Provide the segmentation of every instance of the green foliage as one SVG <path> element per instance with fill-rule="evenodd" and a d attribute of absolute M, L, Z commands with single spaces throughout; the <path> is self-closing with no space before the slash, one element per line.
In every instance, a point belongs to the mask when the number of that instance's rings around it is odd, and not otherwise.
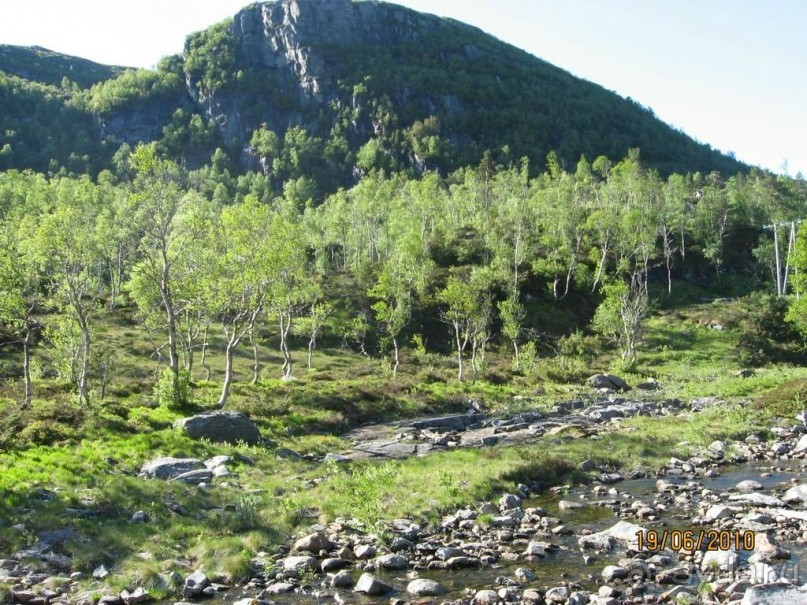
<path fill-rule="evenodd" d="M 187 407 L 191 402 L 190 376 L 186 370 L 182 369 L 179 370 L 178 380 L 175 380 L 175 374 L 171 368 L 164 368 L 160 374 L 159 378 L 154 388 L 153 395 L 155 402 L 159 405 L 164 406 L 170 410 L 181 410 Z"/>
<path fill-rule="evenodd" d="M 737 359 L 743 366 L 758 367 L 777 362 L 803 362 L 805 354 L 803 340 L 796 328 L 800 326 L 799 321 L 788 320 L 792 317 L 800 317 L 799 301 L 757 292 L 741 302 L 747 311 L 742 317 L 739 324 L 740 332 L 737 348 Z"/>
<path fill-rule="evenodd" d="M 188 37 L 185 44 L 184 56 L 185 68 L 197 88 L 206 95 L 226 87 L 232 83 L 236 76 L 235 49 L 235 40 L 233 34 L 233 20 L 229 18 L 205 30 L 193 34 Z"/>
<path fill-rule="evenodd" d="M 335 493 L 334 505 L 342 515 L 355 518 L 368 529 L 372 529 L 379 520 L 386 517 L 385 513 L 390 485 L 398 474 L 397 468 L 392 464 L 369 464 L 359 467 L 355 466 L 349 469 L 332 462 L 329 468 L 330 484 Z"/>

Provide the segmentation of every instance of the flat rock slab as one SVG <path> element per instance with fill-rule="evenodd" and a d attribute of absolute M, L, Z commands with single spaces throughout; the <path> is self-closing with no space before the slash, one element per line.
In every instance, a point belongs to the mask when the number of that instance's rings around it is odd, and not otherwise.
<path fill-rule="evenodd" d="M 459 414 L 437 417 L 420 419 L 409 422 L 409 426 L 418 429 L 439 429 L 455 431 L 462 431 L 469 426 L 477 423 L 484 419 L 484 414 Z"/>
<path fill-rule="evenodd" d="M 240 443 L 255 444 L 259 442 L 261 437 L 257 425 L 242 412 L 221 410 L 197 415 L 179 420 L 175 423 L 175 427 L 184 431 L 186 435 L 194 439 L 207 439 L 213 442 L 220 442 L 234 444 Z"/>
<path fill-rule="evenodd" d="M 143 477 L 170 480 L 189 472 L 200 470 L 206 470 L 204 463 L 200 460 L 192 458 L 159 457 L 145 463 L 141 467 L 139 475 Z"/>
<path fill-rule="evenodd" d="M 729 497 L 729 501 L 734 502 L 739 502 L 759 506 L 763 506 L 780 507 L 784 506 L 784 502 L 777 497 L 764 494 L 754 493 L 750 493 L 746 494 L 734 494 Z"/>
<path fill-rule="evenodd" d="M 348 459 L 356 459 L 372 457 L 381 457 L 397 459 L 401 459 L 426 453 L 433 449 L 432 445 L 420 443 L 418 444 L 401 442 L 396 440 L 380 440 L 362 443 L 354 447 L 352 452 L 347 453 L 343 456 Z"/>

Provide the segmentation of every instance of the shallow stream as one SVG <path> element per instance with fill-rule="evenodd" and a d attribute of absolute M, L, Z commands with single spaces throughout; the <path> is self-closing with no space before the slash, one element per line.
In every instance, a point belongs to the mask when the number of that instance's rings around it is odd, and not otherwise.
<path fill-rule="evenodd" d="M 523 585 L 543 589 L 566 584 L 578 589 L 595 591 L 605 583 L 600 575 L 604 566 L 617 564 L 625 555 L 625 546 L 618 546 L 610 553 L 603 555 L 584 554 L 578 547 L 577 539 L 582 530 L 601 531 L 614 525 L 620 518 L 611 507 L 592 504 L 596 501 L 632 501 L 636 499 L 651 503 L 657 494 L 656 476 L 642 479 L 626 480 L 611 486 L 616 492 L 594 495 L 590 486 L 573 487 L 561 494 L 544 494 L 524 502 L 523 507 L 541 507 L 548 516 L 560 518 L 562 524 L 573 530 L 571 534 L 540 538 L 559 546 L 537 561 L 502 561 L 494 566 L 455 571 L 429 570 L 419 572 L 419 577 L 436 580 L 448 591 L 443 597 L 412 599 L 413 602 L 438 602 L 467 596 L 466 589 L 498 589 L 506 578 L 513 579 L 516 568 L 524 568 L 535 574 L 536 579 Z M 703 487 L 716 492 L 728 491 L 741 481 L 752 479 L 762 484 L 765 494 L 774 489 L 781 491 L 792 485 L 793 477 L 803 483 L 807 475 L 807 459 L 778 462 L 777 470 L 772 470 L 771 463 L 750 463 L 739 466 L 722 468 L 717 478 L 700 478 Z M 309 594 L 291 593 L 271 596 L 272 601 L 286 605 L 337 602 L 364 604 L 389 602 L 389 597 L 370 598 L 342 589 L 338 590 L 318 588 L 322 580 L 316 579 Z M 626 520 L 658 531 L 691 529 L 697 532 L 708 527 L 694 527 L 691 520 L 697 511 L 670 506 L 653 521 L 644 521 L 633 518 Z M 776 568 L 790 578 L 798 573 L 799 560 L 807 560 L 807 545 L 782 544 L 791 552 L 791 559 Z M 373 574 L 395 587 L 398 592 L 392 595 L 406 600 L 407 571 L 393 572 L 378 571 Z M 255 596 L 240 588 L 224 594 L 226 600 Z M 586 503 L 583 508 L 562 510 L 558 507 L 561 500 Z M 704 578 L 694 575 L 681 583 L 697 586 Z M 671 586 L 655 587 L 650 592 L 662 592 Z M 742 563 L 748 559 L 749 552 L 740 552 Z M 354 581 L 362 573 L 358 570 L 353 570 Z M 807 581 L 806 570 L 801 575 L 801 582 Z"/>

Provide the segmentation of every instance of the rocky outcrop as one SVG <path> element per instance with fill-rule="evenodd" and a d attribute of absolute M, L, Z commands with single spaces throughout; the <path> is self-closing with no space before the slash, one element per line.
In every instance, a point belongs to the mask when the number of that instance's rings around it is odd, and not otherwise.
<path fill-rule="evenodd" d="M 173 479 L 189 472 L 203 470 L 207 470 L 204 464 L 201 460 L 190 458 L 159 457 L 143 464 L 140 470 L 140 476 L 149 478 L 166 479 Z"/>

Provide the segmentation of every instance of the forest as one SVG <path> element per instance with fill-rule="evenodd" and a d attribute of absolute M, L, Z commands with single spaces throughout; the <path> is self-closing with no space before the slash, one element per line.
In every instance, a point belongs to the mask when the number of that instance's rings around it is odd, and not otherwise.
<path fill-rule="evenodd" d="M 683 284 L 698 284 L 716 296 L 759 289 L 791 302 L 789 330 L 807 328 L 802 301 L 807 244 L 797 235 L 807 193 L 805 181 L 755 170 L 724 179 L 717 173 L 662 176 L 642 166 L 639 149 L 615 163 L 602 155 L 566 171 L 552 152 L 542 175 L 531 178 L 527 159 L 502 167 L 486 153 L 481 163 L 446 175 L 430 171 L 417 178 L 370 168 L 352 188 L 339 190 L 317 205 L 306 192 L 305 178 L 285 181 L 282 191 L 260 172 L 234 178 L 216 153 L 209 167 L 187 172 L 151 145 L 120 149 L 116 171 L 102 171 L 96 179 L 10 171 L 0 174 L 0 278 L 5 408 L 28 408 L 38 396 L 75 397 L 81 406 L 99 405 L 122 379 L 117 353 L 100 332 L 109 321 L 131 322 L 136 338 L 150 343 L 141 359 L 155 366 L 153 376 L 135 389 L 176 410 L 191 403 L 193 383 L 217 381 L 216 407 L 226 407 L 234 381 L 289 380 L 315 366 L 316 346 L 321 341 L 379 360 L 379 371 L 392 379 L 414 359 L 451 358 L 457 382 L 490 378 L 491 357 L 506 360 L 507 375 L 528 375 L 572 341 L 596 351 L 613 349 L 624 371 L 636 367 L 645 319 Z M 252 359 L 251 375 L 235 375 L 234 361 L 248 353 Z M 749 344 L 749 361 L 766 359 L 757 342 Z M 280 352 L 278 366 L 260 363 L 268 350 Z M 225 360 L 214 374 L 207 362 L 211 354 Z M 305 161 L 303 154 L 293 154 L 287 164 Z"/>

